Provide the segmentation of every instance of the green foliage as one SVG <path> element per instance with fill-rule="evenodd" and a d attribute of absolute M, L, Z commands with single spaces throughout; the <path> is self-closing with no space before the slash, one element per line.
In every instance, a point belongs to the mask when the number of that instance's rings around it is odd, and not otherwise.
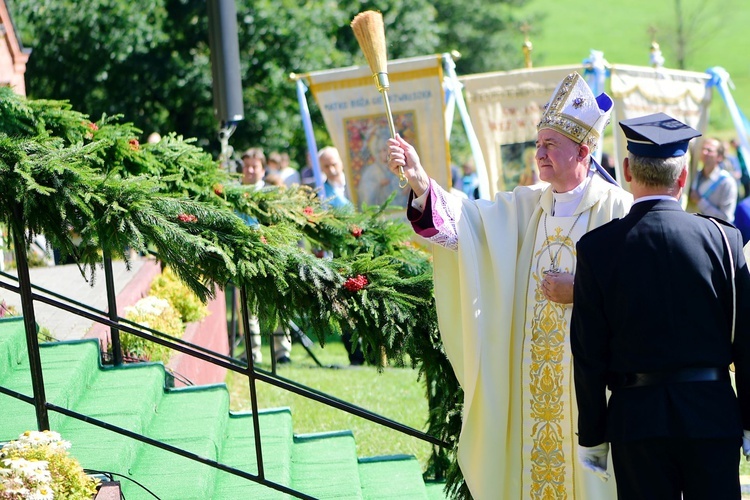
<path fill-rule="evenodd" d="M 135 79 L 141 77 L 144 90 L 150 88 L 148 68 L 137 68 L 136 62 L 153 53 L 154 49 L 168 42 L 164 28 L 168 13 L 164 2 L 150 2 L 144 4 L 119 0 L 94 0 L 83 3 L 71 0 L 18 0 L 8 2 L 21 31 L 24 44 L 34 49 L 34 56 L 29 59 L 27 78 L 29 92 L 39 97 L 68 98 L 76 108 L 92 115 L 111 114 L 125 110 L 133 120 L 137 117 L 138 104 L 147 104 L 151 99 L 133 94 Z M 64 79 L 50 76 L 54 74 L 65 75 Z M 147 108 L 140 111 L 151 111 Z"/>
<path fill-rule="evenodd" d="M 211 71 L 206 4 L 204 0 L 157 0 L 144 5 L 124 0 L 94 0 L 86 3 L 69 0 L 13 0 L 8 2 L 25 46 L 34 49 L 27 66 L 27 93 L 36 98 L 68 99 L 74 107 L 93 117 L 121 113 L 141 131 L 168 133 L 199 138 L 199 146 L 218 148 L 215 138 L 219 125 L 213 113 Z M 507 69 L 518 65 L 521 34 L 515 31 L 514 11 L 524 0 L 510 0 L 489 4 L 474 0 L 430 2 L 426 0 L 336 2 L 329 0 L 311 0 L 306 2 L 237 0 L 238 31 L 245 114 L 232 139 L 238 150 L 251 146 L 288 151 L 299 165 L 305 165 L 305 142 L 293 83 L 288 79 L 289 74 L 366 64 L 348 23 L 357 13 L 371 8 L 384 13 L 389 59 L 457 50 L 464 53 L 459 65 L 460 72 Z M 326 130 L 313 102 L 311 110 L 317 131 Z"/>
<path fill-rule="evenodd" d="M 429 383 L 429 402 L 444 405 L 432 409 L 430 427 L 443 439 L 454 444 L 460 430 L 458 387 L 440 343 L 432 290 L 431 263 L 427 254 L 410 243 L 411 229 L 386 215 L 387 204 L 360 212 L 329 209 L 307 188 L 271 188 L 256 190 L 233 183 L 201 149 L 175 135 L 157 144 L 141 146 L 134 138 L 134 127 L 113 115 L 93 124 L 66 103 L 55 101 L 27 101 L 0 87 L 0 113 L 15 125 L 16 135 L 0 134 L 0 216 L 11 225 L 15 239 L 40 233 L 92 275 L 103 254 L 128 259 L 125 249 L 150 250 L 202 300 L 210 297 L 216 286 L 222 287 L 231 282 L 243 288 L 251 311 L 259 317 L 263 331 L 274 331 L 278 323 L 292 320 L 324 343 L 327 336 L 347 328 L 361 338 L 375 365 L 383 362 L 382 352 L 394 366 L 412 363 Z M 166 320 L 160 311 L 151 317 L 128 316 L 132 320 L 173 336 L 181 322 L 176 313 Z M 122 335 L 126 354 L 166 361 L 167 349 L 158 347 L 150 354 L 142 338 Z M 438 474 L 455 459 L 451 449 L 436 455 L 433 469 Z M 316 246 L 329 249 L 335 258 L 318 258 L 303 247 Z"/>
<path fill-rule="evenodd" d="M 465 0 L 458 2 L 450 0 L 437 0 L 434 5 L 439 14 L 437 21 L 440 27 L 441 45 L 441 52 L 460 51 L 461 57 L 456 63 L 456 72 L 461 75 L 518 68 L 523 66 L 523 54 L 521 50 L 522 39 L 519 29 L 522 22 L 518 14 L 518 8 L 530 2 L 526 0 L 511 0 L 503 2 L 488 2 L 481 0 Z"/>
<path fill-rule="evenodd" d="M 167 300 L 179 314 L 182 322 L 187 323 L 201 320 L 209 314 L 207 307 L 168 267 L 159 276 L 155 277 L 150 286 L 150 295 Z"/>
<path fill-rule="evenodd" d="M 410 229 L 385 217 L 381 206 L 364 213 L 327 210 L 305 189 L 251 191 L 233 185 L 231 177 L 219 170 L 204 149 L 213 144 L 218 124 L 213 114 L 206 9 L 204 0 L 159 0 L 146 4 L 121 0 L 13 0 L 8 2 L 25 46 L 33 48 L 27 71 L 28 93 L 37 98 L 66 99 L 70 101 L 20 101 L 0 89 L 0 217 L 4 222 L 25 221 L 11 227 L 13 235 L 44 233 L 49 242 L 92 274 L 103 253 L 124 258 L 123 249 L 152 250 L 202 299 L 231 280 L 247 288 L 249 304 L 267 326 L 292 318 L 323 339 L 330 332 L 352 327 L 367 345 L 418 365 L 428 384 L 431 432 L 454 444 L 460 430 L 460 391 L 440 345 L 428 277 L 431 265 L 425 254 L 406 243 Z M 591 5 L 510 0 L 500 2 L 423 0 L 370 2 L 238 0 L 237 5 L 241 68 L 246 115 L 232 139 L 238 150 L 255 145 L 289 152 L 299 165 L 305 163 L 304 137 L 290 74 L 365 63 L 348 24 L 357 12 L 373 8 L 384 12 L 389 59 L 457 50 L 463 54 L 456 67 L 459 74 L 516 68 L 522 64 L 520 20 L 531 22 L 535 64 L 569 64 L 582 60 L 591 48 L 601 49 L 611 62 L 646 65 L 650 38 L 646 24 L 655 22 L 667 35 L 661 43 L 669 66 L 673 8 L 648 3 L 651 18 L 630 16 L 630 28 L 608 39 L 600 37 L 608 29 L 587 30 L 568 18 L 584 11 L 600 20 L 618 23 L 629 14 L 613 15 L 612 9 L 645 10 L 635 5 Z M 731 50 L 736 30 L 728 27 L 715 35 L 724 45 L 700 44 L 687 68 L 700 71 L 711 65 L 724 65 L 733 75 L 740 107 L 748 100 L 741 84 L 749 82 L 741 51 Z M 433 465 L 438 474 L 449 464 L 449 486 L 455 496 L 467 496 L 453 454 L 436 455 Z M 741 27 L 748 11 L 732 0 L 723 7 Z M 317 259 L 298 246 L 298 242 L 332 251 L 336 259 Z M 358 276 L 367 277 L 366 287 L 350 293 L 343 285 Z M 166 138 L 156 145 L 142 144 L 144 132 L 159 131 Z M 316 132 L 324 136 L 322 118 L 310 101 Z M 258 227 L 248 227 L 234 212 L 258 219 Z M 711 121 L 729 123 L 729 116 L 716 114 Z"/>

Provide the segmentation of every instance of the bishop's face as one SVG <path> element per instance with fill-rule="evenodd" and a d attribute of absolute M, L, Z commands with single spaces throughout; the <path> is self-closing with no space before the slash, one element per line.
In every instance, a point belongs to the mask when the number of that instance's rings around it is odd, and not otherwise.
<path fill-rule="evenodd" d="M 543 181 L 550 183 L 556 192 L 566 192 L 572 190 L 584 180 L 587 174 L 588 166 L 582 162 L 588 153 L 587 148 L 575 142 L 557 131 L 550 129 L 540 129 L 538 133 L 536 144 L 536 153 L 535 157 L 539 172 L 539 178 Z"/>

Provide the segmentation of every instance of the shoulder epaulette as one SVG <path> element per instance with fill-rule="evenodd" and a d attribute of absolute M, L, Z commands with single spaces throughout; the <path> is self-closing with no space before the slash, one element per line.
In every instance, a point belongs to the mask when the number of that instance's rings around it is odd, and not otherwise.
<path fill-rule="evenodd" d="M 731 223 L 727 221 L 717 217 L 700 213 L 693 214 L 706 219 L 711 219 L 725 226 L 726 226 L 734 228 L 736 227 Z"/>

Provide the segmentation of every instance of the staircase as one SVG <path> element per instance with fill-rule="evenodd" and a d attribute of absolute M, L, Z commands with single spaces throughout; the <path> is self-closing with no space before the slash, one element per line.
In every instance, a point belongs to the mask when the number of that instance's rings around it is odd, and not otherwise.
<path fill-rule="evenodd" d="M 99 362 L 99 348 L 96 339 L 41 344 L 40 350 L 47 401 L 256 475 L 257 467 L 251 414 L 229 412 L 229 392 L 223 384 L 166 389 L 164 367 L 156 362 L 102 368 Z M 290 409 L 284 408 L 259 411 L 265 478 L 320 499 L 445 499 L 441 483 L 424 483 L 419 462 L 412 456 L 357 458 L 353 433 L 346 431 L 301 435 L 294 435 Z M 159 498 L 164 500 L 249 499 L 278 499 L 291 497 L 276 490 L 93 425 L 50 411 L 50 427 L 72 443 L 70 451 L 86 469 L 113 472 L 121 483 L 124 497 L 130 500 Z M 31 396 L 32 392 L 23 321 L 20 317 L 0 319 L 0 386 Z M 13 439 L 26 430 L 37 428 L 34 406 L 0 393 L 0 442 Z"/>

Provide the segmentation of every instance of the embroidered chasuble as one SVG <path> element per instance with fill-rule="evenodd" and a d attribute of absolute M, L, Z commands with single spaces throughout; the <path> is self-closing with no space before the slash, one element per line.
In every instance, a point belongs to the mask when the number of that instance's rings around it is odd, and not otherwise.
<path fill-rule="evenodd" d="M 544 271 L 554 267 L 574 273 L 575 244 L 584 232 L 628 213 L 632 195 L 594 175 L 572 216 L 552 216 L 553 195 L 549 184 L 519 187 L 512 192 L 498 193 L 494 200 L 459 200 L 432 182 L 425 214 L 409 211 L 416 232 L 433 242 L 435 294 L 440 329 L 447 356 L 464 391 L 463 421 L 458 450 L 458 461 L 472 495 L 477 499 L 556 499 L 605 500 L 617 498 L 613 476 L 607 484 L 577 464 L 577 416 L 569 341 L 571 306 L 548 302 L 538 289 Z M 433 228 L 415 220 L 421 216 L 431 218 Z"/>
<path fill-rule="evenodd" d="M 568 217 L 552 217 L 544 212 L 537 227 L 532 263 L 526 295 L 526 308 L 522 362 L 522 487 L 522 498 L 547 498 L 552 499 L 577 498 L 572 464 L 576 456 L 576 440 L 577 412 L 573 394 L 572 361 L 568 336 L 572 305 L 555 303 L 546 299 L 540 289 L 545 272 L 552 269 L 575 274 L 575 243 L 585 233 L 588 220 L 588 212 Z"/>

